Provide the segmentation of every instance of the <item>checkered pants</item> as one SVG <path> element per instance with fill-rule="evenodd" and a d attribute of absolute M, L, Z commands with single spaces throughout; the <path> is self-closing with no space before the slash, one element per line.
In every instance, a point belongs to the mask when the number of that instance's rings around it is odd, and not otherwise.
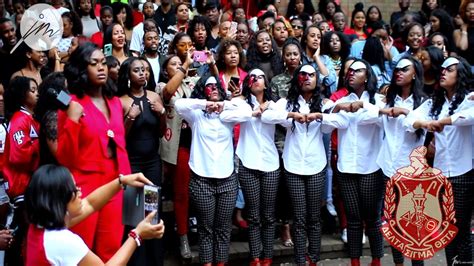
<path fill-rule="evenodd" d="M 320 214 L 322 198 L 326 176 L 326 168 L 314 175 L 298 175 L 285 171 L 286 179 L 292 204 L 294 220 L 293 228 L 293 234 L 295 261 L 298 264 L 304 264 L 306 261 L 305 255 L 306 243 L 306 234 L 309 242 L 308 251 L 308 255 L 312 262 L 316 262 L 320 260 L 321 234 Z"/>
<path fill-rule="evenodd" d="M 384 190 L 384 181 L 380 170 L 370 174 L 356 174 L 338 173 L 339 183 L 347 217 L 347 225 L 349 256 L 352 258 L 359 258 L 362 254 L 362 248 L 363 226 L 365 223 L 366 231 L 366 235 L 368 236 L 372 255 L 373 258 L 379 258 L 383 257 L 383 238 L 380 231 L 381 225 L 381 215 L 382 201 Z"/>
<path fill-rule="evenodd" d="M 275 228 L 275 205 L 280 173 L 279 169 L 271 172 L 264 172 L 247 168 L 240 161 L 239 166 L 239 179 L 246 203 L 247 211 L 247 219 L 249 223 L 249 245 L 251 258 L 258 258 L 262 255 L 265 258 L 273 258 L 273 248 Z"/>
<path fill-rule="evenodd" d="M 230 177 L 222 179 L 201 177 L 192 172 L 190 183 L 190 194 L 194 209 L 197 216 L 199 240 L 199 255 L 201 264 L 209 263 L 228 262 L 230 240 L 232 225 L 232 215 L 236 200 L 238 186 L 236 174 L 234 172 Z"/>
<path fill-rule="evenodd" d="M 393 262 L 396 264 L 403 264 L 404 262 L 404 257 L 402 253 L 398 250 L 392 246 L 391 247 Z M 414 266 L 423 266 L 424 264 L 425 263 L 421 260 L 411 260 L 411 265 Z M 382 174 L 384 178 L 384 192 L 385 190 L 386 185 L 390 178 L 382 173 Z M 385 193 L 383 194 L 383 198 L 384 200 Z"/>
<path fill-rule="evenodd" d="M 474 170 L 472 170 L 463 175 L 448 178 L 452 185 L 453 190 L 456 224 L 458 229 L 458 233 L 451 243 L 447 245 L 445 249 L 447 262 L 448 265 L 453 265 L 454 258 L 459 262 L 473 262 L 472 246 L 471 233 L 470 234 L 471 218 L 473 213 L 474 199 Z"/>

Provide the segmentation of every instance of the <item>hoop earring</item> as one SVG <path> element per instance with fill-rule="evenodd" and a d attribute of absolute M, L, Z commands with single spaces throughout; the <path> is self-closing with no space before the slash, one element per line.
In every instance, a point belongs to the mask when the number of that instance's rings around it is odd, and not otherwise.
<path fill-rule="evenodd" d="M 128 82 L 128 84 L 127 82 L 129 89 L 131 85 L 130 80 L 129 79 Z"/>
<path fill-rule="evenodd" d="M 146 88 L 148 84 L 147 81 L 145 81 L 144 88 Z"/>

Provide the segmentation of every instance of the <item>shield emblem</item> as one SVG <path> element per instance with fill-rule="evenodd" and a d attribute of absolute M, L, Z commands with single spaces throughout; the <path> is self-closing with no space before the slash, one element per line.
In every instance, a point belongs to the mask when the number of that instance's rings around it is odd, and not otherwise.
<path fill-rule="evenodd" d="M 436 252 L 446 246 L 454 237 L 457 233 L 457 229 L 454 225 L 455 221 L 454 205 L 451 184 L 439 169 L 429 167 L 424 156 L 426 152 L 426 147 L 417 147 L 410 155 L 411 165 L 398 169 L 396 174 L 387 182 L 384 204 L 384 216 L 386 221 L 382 226 L 382 232 L 385 238 L 389 243 L 400 251 L 407 257 L 418 260 L 423 260 L 433 257 Z"/>

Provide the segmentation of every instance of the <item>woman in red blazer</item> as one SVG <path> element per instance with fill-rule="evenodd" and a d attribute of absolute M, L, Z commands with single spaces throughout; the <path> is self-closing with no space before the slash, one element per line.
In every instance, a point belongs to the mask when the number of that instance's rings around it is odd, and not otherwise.
<path fill-rule="evenodd" d="M 121 174 L 130 174 L 130 166 L 125 146 L 125 134 L 122 107 L 119 99 L 113 96 L 115 91 L 107 84 L 108 72 L 105 57 L 101 50 L 91 43 L 85 43 L 72 53 L 69 63 L 64 70 L 73 100 L 66 111 L 59 111 L 58 116 L 58 145 L 57 158 L 59 163 L 69 168 L 82 192 L 86 196 L 99 187 L 116 178 Z M 118 193 L 105 207 L 71 229 L 80 236 L 85 242 L 102 260 L 107 261 L 120 248 L 123 230 L 122 221 L 122 193 Z"/>

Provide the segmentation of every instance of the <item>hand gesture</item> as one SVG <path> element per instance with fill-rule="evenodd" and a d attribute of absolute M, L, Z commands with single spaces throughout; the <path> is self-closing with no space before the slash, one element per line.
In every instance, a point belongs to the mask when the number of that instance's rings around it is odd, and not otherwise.
<path fill-rule="evenodd" d="M 81 104 L 75 101 L 71 101 L 67 110 L 67 114 L 70 119 L 75 122 L 78 123 L 80 118 L 84 115 L 84 110 Z"/>
<path fill-rule="evenodd" d="M 135 229 L 138 235 L 143 239 L 158 239 L 162 238 L 163 234 L 164 234 L 165 228 L 164 224 L 162 220 L 157 224 L 155 225 L 151 224 L 151 221 L 156 214 L 157 211 L 153 211 L 145 217 L 145 219 L 140 222 Z"/>
<path fill-rule="evenodd" d="M 13 237 L 11 231 L 9 230 L 0 230 L 0 250 L 4 250 L 9 249 L 13 241 Z"/>
<path fill-rule="evenodd" d="M 266 109 L 268 109 L 270 103 L 271 102 L 267 101 L 266 102 L 260 105 L 259 108 L 262 114 Z"/>
<path fill-rule="evenodd" d="M 215 61 L 214 56 L 211 51 L 207 50 L 207 47 L 205 51 L 207 57 L 206 62 L 206 64 L 211 65 L 211 64 L 215 64 Z"/>
<path fill-rule="evenodd" d="M 299 113 L 294 112 L 293 114 L 292 112 L 292 115 L 293 119 L 297 121 L 298 122 L 303 124 L 303 123 L 307 122 L 307 118 L 306 115 Z"/>
<path fill-rule="evenodd" d="M 134 103 L 133 103 L 131 107 L 129 109 L 127 116 L 132 120 L 133 120 L 141 114 L 140 106 Z"/>
<path fill-rule="evenodd" d="M 153 111 L 157 113 L 159 115 L 160 115 L 165 112 L 162 111 L 164 111 L 164 107 L 160 101 L 156 100 L 155 100 L 151 102 L 150 101 L 150 106 L 152 110 Z"/>
<path fill-rule="evenodd" d="M 232 98 L 237 97 L 241 95 L 241 91 L 238 84 L 234 84 L 234 83 L 231 79 L 230 82 L 228 84 L 228 89 L 232 94 Z"/>
<path fill-rule="evenodd" d="M 136 187 L 143 187 L 145 184 L 152 185 L 154 184 L 141 173 L 134 173 L 136 174 L 122 175 L 120 178 L 121 183 L 124 185 L 126 185 Z"/>
<path fill-rule="evenodd" d="M 311 113 L 306 115 L 306 119 L 308 123 L 309 123 L 316 120 L 317 121 L 323 120 L 322 119 L 322 114 L 318 112 L 316 113 Z"/>

